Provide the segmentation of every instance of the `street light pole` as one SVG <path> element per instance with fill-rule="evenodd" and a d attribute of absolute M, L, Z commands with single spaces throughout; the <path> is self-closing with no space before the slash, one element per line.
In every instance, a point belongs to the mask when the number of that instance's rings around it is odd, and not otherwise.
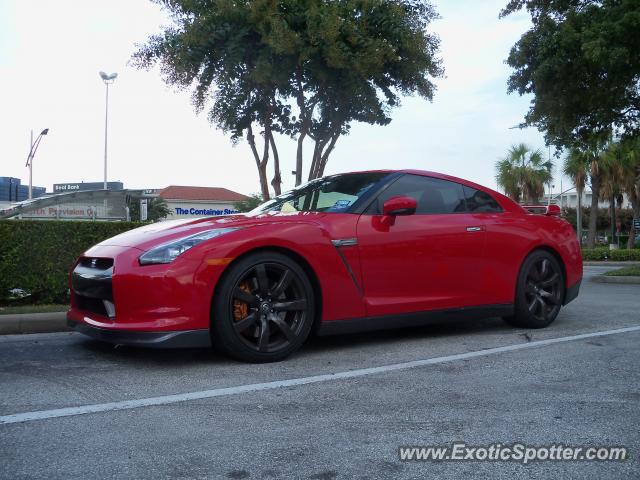
<path fill-rule="evenodd" d="M 108 139 L 108 111 L 109 89 L 109 85 L 113 83 L 117 77 L 117 73 L 107 74 L 101 71 L 99 74 L 105 84 L 106 88 L 105 103 L 105 120 L 104 137 L 105 135 L 104 144 L 104 190 L 107 190 L 107 161 Z"/>
<path fill-rule="evenodd" d="M 26 164 L 29 168 L 29 199 L 32 199 L 32 170 L 33 160 L 38 147 L 42 137 L 48 134 L 49 129 L 45 127 L 41 132 L 34 143 L 33 138 L 33 130 L 31 130 L 31 141 L 30 150 L 28 155 Z"/>
<path fill-rule="evenodd" d="M 29 166 L 29 190 L 28 197 L 30 201 L 32 198 L 32 162 L 28 162 Z M 31 129 L 30 132 L 30 152 L 33 148 L 33 129 Z"/>

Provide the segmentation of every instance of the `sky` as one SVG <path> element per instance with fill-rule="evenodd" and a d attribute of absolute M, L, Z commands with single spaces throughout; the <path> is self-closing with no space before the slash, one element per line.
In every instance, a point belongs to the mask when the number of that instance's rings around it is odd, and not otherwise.
<path fill-rule="evenodd" d="M 165 86 L 156 68 L 145 72 L 129 65 L 130 57 L 138 45 L 170 22 L 160 7 L 148 0 L 0 0 L 0 176 L 15 176 L 28 184 L 28 168 L 24 167 L 30 144 L 30 130 L 36 135 L 46 127 L 50 133 L 42 140 L 33 165 L 33 184 L 51 190 L 54 183 L 103 181 L 105 87 L 97 72 L 119 73 L 109 92 L 108 180 L 124 182 L 125 188 L 161 188 L 171 185 L 220 186 L 246 194 L 260 191 L 255 164 L 246 141 L 234 146 L 222 131 L 207 123 L 206 113 L 196 114 L 190 101 L 190 93 Z M 387 127 L 354 124 L 350 135 L 340 138 L 327 166 L 325 174 L 367 169 L 406 168 L 430 170 L 458 176 L 496 189 L 495 162 L 505 156 L 511 145 L 522 142 L 546 152 L 543 137 L 536 129 L 510 129 L 521 122 L 531 99 L 505 93 L 510 69 L 504 62 L 511 47 L 530 26 L 529 18 L 524 12 L 499 20 L 498 13 L 507 1 L 433 0 L 440 17 L 430 28 L 440 36 L 445 77 L 436 81 L 437 90 L 432 103 L 419 98 L 405 98 Z M 278 138 L 284 189 L 293 187 L 295 162 L 295 140 Z"/>

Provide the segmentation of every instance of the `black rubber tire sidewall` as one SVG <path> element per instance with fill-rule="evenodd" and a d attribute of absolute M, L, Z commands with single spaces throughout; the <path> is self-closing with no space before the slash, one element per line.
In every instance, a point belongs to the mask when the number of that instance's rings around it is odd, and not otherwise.
<path fill-rule="evenodd" d="M 253 363 L 262 363 L 278 361 L 284 359 L 300 348 L 308 336 L 314 323 L 315 298 L 312 286 L 307 275 L 297 262 L 287 256 L 277 252 L 264 251 L 248 255 L 230 266 L 220 279 L 213 301 L 211 312 L 211 337 L 213 346 L 219 351 L 238 360 Z M 290 269 L 299 280 L 307 298 L 308 308 L 306 320 L 302 330 L 296 340 L 288 346 L 277 352 L 258 352 L 245 345 L 237 336 L 233 328 L 229 303 L 231 291 L 243 275 L 254 266 L 261 263 L 279 263 Z"/>
<path fill-rule="evenodd" d="M 535 317 L 529 312 L 524 290 L 526 285 L 526 277 L 532 265 L 543 259 L 548 259 L 561 276 L 560 289 L 560 298 L 563 299 L 565 292 L 565 280 L 562 267 L 554 255 L 547 251 L 543 250 L 536 250 L 529 254 L 524 261 L 520 269 L 518 277 L 514 307 L 514 315 L 503 319 L 513 326 L 524 328 L 542 328 L 546 327 L 552 323 L 558 315 L 560 308 L 551 316 L 543 321 Z"/>

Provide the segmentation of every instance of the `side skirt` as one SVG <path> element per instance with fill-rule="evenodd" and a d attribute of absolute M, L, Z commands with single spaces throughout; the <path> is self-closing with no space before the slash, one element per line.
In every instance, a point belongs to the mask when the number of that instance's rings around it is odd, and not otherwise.
<path fill-rule="evenodd" d="M 501 304 L 472 307 L 466 307 L 453 309 L 407 313 L 402 314 L 329 321 L 322 322 L 318 329 L 317 334 L 322 336 L 391 329 L 421 326 L 442 321 L 474 319 L 509 316 L 514 314 L 514 306 L 510 304 Z"/>
<path fill-rule="evenodd" d="M 582 279 L 581 279 L 567 289 L 565 294 L 565 298 L 563 304 L 563 305 L 567 305 L 570 302 L 574 300 L 578 296 L 581 284 Z"/>

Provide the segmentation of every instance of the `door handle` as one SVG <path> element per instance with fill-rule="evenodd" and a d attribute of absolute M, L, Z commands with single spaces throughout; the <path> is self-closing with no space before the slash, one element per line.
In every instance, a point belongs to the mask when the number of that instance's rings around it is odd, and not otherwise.
<path fill-rule="evenodd" d="M 466 227 L 467 232 L 474 232 L 481 231 L 483 228 L 480 226 L 468 226 L 470 227 Z"/>

